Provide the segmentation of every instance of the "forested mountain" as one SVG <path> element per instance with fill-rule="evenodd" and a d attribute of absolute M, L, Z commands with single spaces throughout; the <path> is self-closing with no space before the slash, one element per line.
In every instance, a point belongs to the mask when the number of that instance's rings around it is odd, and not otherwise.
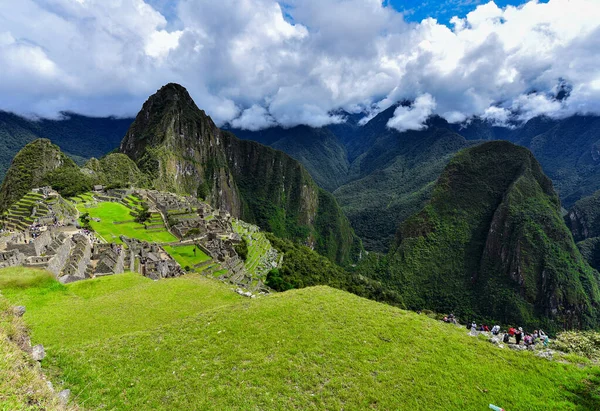
<path fill-rule="evenodd" d="M 358 125 L 357 115 L 349 116 L 346 123 L 319 128 L 299 127 L 292 129 L 274 128 L 258 132 L 236 131 L 242 137 L 278 147 L 303 163 L 320 184 L 333 192 L 368 250 L 383 251 L 387 250 L 399 224 L 424 205 L 429 198 L 432 186 L 451 156 L 460 149 L 489 140 L 507 140 L 529 148 L 540 162 L 545 172 L 553 181 L 564 206 L 569 208 L 578 200 L 600 189 L 600 116 L 575 116 L 560 120 L 543 117 L 534 118 L 522 125 L 516 125 L 512 128 L 495 126 L 480 119 L 473 119 L 465 124 L 451 124 L 439 117 L 430 117 L 425 130 L 401 132 L 386 127 L 396 108 L 397 104 L 380 113 L 363 126 Z M 322 156 L 325 150 L 336 155 Z M 322 142 L 316 141 L 317 136 L 324 136 Z M 346 153 L 345 162 L 339 153 Z"/>
<path fill-rule="evenodd" d="M 246 140 L 253 140 L 284 152 L 301 162 L 319 186 L 334 194 L 352 225 L 368 250 L 387 251 L 399 224 L 422 207 L 429 198 L 435 181 L 453 154 L 461 149 L 488 140 L 507 140 L 529 148 L 541 164 L 546 174 L 552 179 L 561 199 L 563 207 L 570 209 L 576 202 L 600 189 L 600 116 L 575 116 L 560 120 L 543 117 L 534 118 L 522 125 L 511 128 L 494 126 L 480 119 L 473 119 L 465 124 L 450 124 L 438 117 L 429 118 L 426 130 L 401 132 L 386 127 L 396 108 L 396 104 L 380 113 L 364 125 L 359 125 L 360 114 L 338 113 L 346 117 L 346 122 L 319 128 L 300 126 L 288 129 L 277 127 L 259 131 L 230 129 L 237 136 Z M 8 113 L 0 112 L 0 177 L 5 172 L 16 152 L 27 143 L 41 136 L 49 138 L 67 154 L 81 165 L 90 157 L 98 158 L 117 147 L 132 121 L 128 119 L 92 118 L 67 113 L 64 120 L 30 120 Z M 206 187 L 200 187 L 200 193 L 206 191 Z"/>
<path fill-rule="evenodd" d="M 545 176 L 539 164 L 527 149 L 505 142 L 488 142 L 460 152 L 447 165 L 433 189 L 431 200 L 420 212 L 405 220 L 400 227 L 394 248 L 382 264 L 366 264 L 363 270 L 402 296 L 404 304 L 411 309 L 427 308 L 440 312 L 455 312 L 462 316 L 499 320 L 507 324 L 543 325 L 551 329 L 566 327 L 595 327 L 599 325 L 600 275 L 585 262 L 561 216 L 560 202 L 550 179 Z"/>
<path fill-rule="evenodd" d="M 92 157 L 98 158 L 115 149 L 119 144 L 131 123 L 133 119 L 105 118 L 94 118 L 71 113 L 63 113 L 64 118 L 59 120 L 41 119 L 32 120 L 10 113 L 0 111 L 0 180 L 3 179 L 14 156 L 27 144 L 39 138 L 45 138 L 51 140 L 53 144 L 58 145 L 62 151 L 81 165 L 88 159 Z"/>
<path fill-rule="evenodd" d="M 149 176 L 154 187 L 161 190 L 198 196 L 244 220 L 256 224 L 280 237 L 301 241 L 313 247 L 320 253 L 339 263 L 347 263 L 356 259 L 363 247 L 333 196 L 317 186 L 305 168 L 297 161 L 285 153 L 252 141 L 238 139 L 231 132 L 220 130 L 206 114 L 198 108 L 186 90 L 177 84 L 168 84 L 148 99 L 121 143 L 120 151 L 135 161 L 142 172 Z"/>

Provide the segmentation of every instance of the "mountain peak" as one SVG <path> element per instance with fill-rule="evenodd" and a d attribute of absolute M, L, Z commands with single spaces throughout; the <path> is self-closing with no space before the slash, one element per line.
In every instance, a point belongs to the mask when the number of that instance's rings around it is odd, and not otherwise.
<path fill-rule="evenodd" d="M 186 88 L 179 84 L 175 83 L 168 83 L 159 89 L 156 93 L 149 97 L 143 107 L 142 112 L 148 111 L 152 111 L 156 114 L 164 114 L 159 111 L 166 109 L 178 108 L 176 109 L 191 109 L 195 111 L 200 111 L 205 117 L 206 115 L 203 110 L 199 110 Z"/>
<path fill-rule="evenodd" d="M 154 97 L 172 98 L 177 100 L 178 99 L 191 99 L 191 98 L 186 88 L 181 85 L 177 83 L 168 83 L 160 88 L 154 95 L 149 98 L 151 99 Z"/>

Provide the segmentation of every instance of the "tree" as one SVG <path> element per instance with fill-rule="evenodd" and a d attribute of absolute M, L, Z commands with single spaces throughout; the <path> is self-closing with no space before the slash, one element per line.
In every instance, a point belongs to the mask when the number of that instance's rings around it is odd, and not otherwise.
<path fill-rule="evenodd" d="M 234 248 L 239 257 L 244 261 L 246 261 L 248 254 L 248 246 L 246 238 L 242 238 L 242 241 L 234 246 Z"/>
<path fill-rule="evenodd" d="M 150 219 L 151 215 L 148 206 L 146 202 L 142 202 L 141 205 L 141 209 L 137 211 L 137 216 L 135 217 L 135 221 L 141 224 L 145 222 Z"/>
<path fill-rule="evenodd" d="M 89 213 L 85 213 L 80 216 L 80 218 L 81 224 L 83 228 L 91 231 L 93 230 L 90 224 L 91 219 Z"/>

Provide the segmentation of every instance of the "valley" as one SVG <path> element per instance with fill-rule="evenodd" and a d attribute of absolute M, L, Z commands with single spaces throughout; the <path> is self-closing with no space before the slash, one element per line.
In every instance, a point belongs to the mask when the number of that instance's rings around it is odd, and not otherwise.
<path fill-rule="evenodd" d="M 38 386 L 43 379 L 59 382 L 53 393 L 71 390 L 70 404 L 92 409 L 175 409 L 317 408 L 481 409 L 492 402 L 511 408 L 589 409 L 598 406 L 596 347 L 588 351 L 570 343 L 564 330 L 579 330 L 575 336 L 593 342 L 600 322 L 600 273 L 588 265 L 595 257 L 595 200 L 580 200 L 566 218 L 557 192 L 531 150 L 505 141 L 466 138 L 438 119 L 431 119 L 427 130 L 400 133 L 382 130 L 390 111 L 364 125 L 335 126 L 312 139 L 318 148 L 337 132 L 345 138 L 344 154 L 355 158 L 337 170 L 311 171 L 319 179 L 331 175 L 339 180 L 323 183 L 334 195 L 318 186 L 304 166 L 284 153 L 218 129 L 181 86 L 169 83 L 148 99 L 116 152 L 78 165 L 47 139 L 34 140 L 17 153 L 0 189 L 3 231 L 0 240 L 0 290 L 6 319 L 24 323 L 18 340 L 6 333 L 7 350 L 32 352 L 32 345 L 42 344 L 46 355 L 28 378 Z M 463 322 L 523 326 L 527 331 L 542 328 L 552 335 L 551 348 L 499 343 L 498 338 L 439 321 L 444 313 L 453 313 Z M 39 401 L 56 401 L 52 393 L 39 388 Z M 12 316 L 12 306 L 25 307 L 23 318 Z M 357 136 L 359 126 L 372 137 Z M 386 254 L 366 250 L 390 248 Z M 16 390 L 10 401 L 20 401 Z"/>
<path fill-rule="evenodd" d="M 600 0 L 93 0 L 21 0 L 0 2 L 0 411 L 200 410 L 599 411 L 600 402 Z"/>

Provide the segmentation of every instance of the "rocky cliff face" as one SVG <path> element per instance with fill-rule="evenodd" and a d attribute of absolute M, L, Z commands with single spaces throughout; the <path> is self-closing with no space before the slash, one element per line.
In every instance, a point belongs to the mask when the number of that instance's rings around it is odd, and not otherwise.
<path fill-rule="evenodd" d="M 229 132 L 220 130 L 204 112 L 198 108 L 186 90 L 177 84 L 168 84 L 148 99 L 121 143 L 120 151 L 134 160 L 142 171 L 149 175 L 156 189 L 186 194 L 196 195 L 209 201 L 213 206 L 229 211 L 232 215 L 257 224 L 279 236 L 303 241 L 340 263 L 350 261 L 360 248 L 360 242 L 354 235 L 347 220 L 331 196 L 319 189 L 305 169 L 295 160 L 283 153 L 254 142 L 240 140 Z M 318 218 L 325 213 L 334 214 L 334 227 Z M 343 234 L 335 238 L 331 233 Z"/>
<path fill-rule="evenodd" d="M 16 155 L 13 160 L 0 189 L 0 211 L 6 211 L 13 203 L 17 201 L 33 188 L 39 187 L 46 183 L 45 179 L 51 173 L 59 169 L 67 169 L 78 170 L 77 166 L 72 160 L 62 153 L 59 147 L 52 144 L 48 139 L 38 139 L 28 144 L 20 151 Z"/>
<path fill-rule="evenodd" d="M 395 251 L 390 257 L 390 268 L 384 276 L 388 283 L 402 293 L 408 306 L 417 309 L 428 308 L 443 312 L 455 311 L 464 316 L 546 328 L 594 327 L 599 324 L 600 275 L 585 263 L 560 215 L 560 203 L 551 183 L 531 153 L 526 149 L 507 142 L 492 142 L 462 151 L 448 165 L 436 183 L 431 200 L 422 211 L 409 219 L 401 226 Z"/>
<path fill-rule="evenodd" d="M 592 195 L 579 200 L 568 213 L 565 217 L 565 222 L 570 229 L 577 244 L 584 257 L 592 267 L 600 270 L 600 190 Z"/>

